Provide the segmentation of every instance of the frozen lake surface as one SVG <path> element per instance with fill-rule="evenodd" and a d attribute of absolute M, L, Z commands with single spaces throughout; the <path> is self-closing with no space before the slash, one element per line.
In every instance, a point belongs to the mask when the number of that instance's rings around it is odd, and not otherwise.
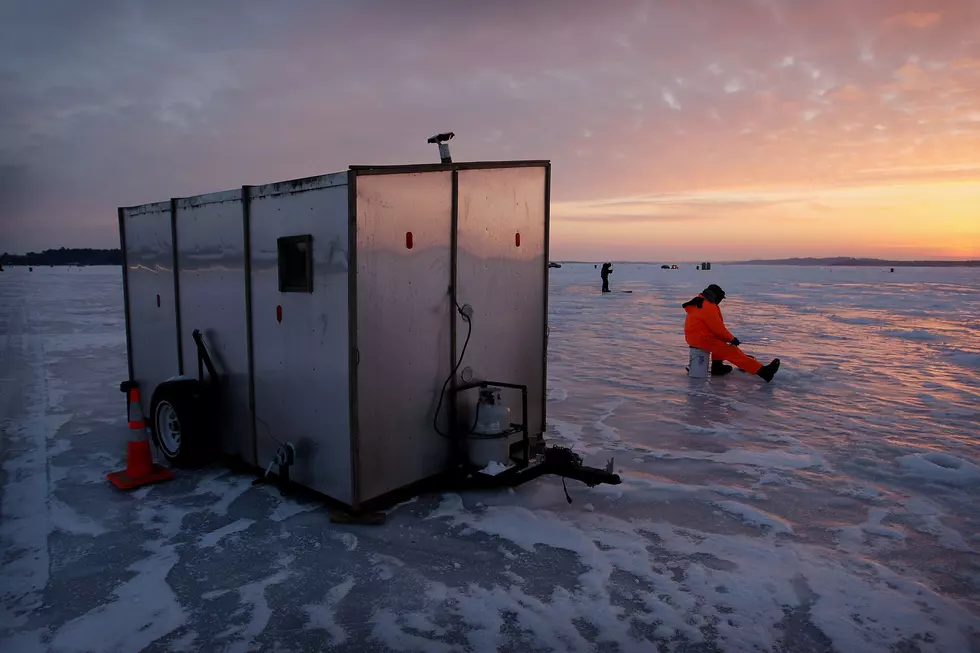
<path fill-rule="evenodd" d="M 222 470 L 183 472 L 172 482 L 123 495 L 105 481 L 104 473 L 122 467 L 128 431 L 119 383 L 127 374 L 120 274 L 115 268 L 7 270 L 0 277 L 0 652 L 39 651 L 632 651 L 980 651 L 980 435 L 980 270 L 839 268 L 725 267 L 703 272 L 624 264 L 615 267 L 612 295 L 599 295 L 598 271 L 588 264 L 552 270 L 549 371 L 549 439 L 573 446 L 594 465 L 614 456 L 625 483 L 591 489 L 570 481 L 568 505 L 559 479 L 545 478 L 510 492 L 428 496 L 394 508 L 384 527 L 333 525 L 321 505 L 282 499 L 275 490 Z M 726 288 L 725 318 L 745 350 L 765 361 L 779 355 L 784 364 L 771 385 L 741 373 L 701 381 L 686 377 L 682 303 L 711 281 Z"/>

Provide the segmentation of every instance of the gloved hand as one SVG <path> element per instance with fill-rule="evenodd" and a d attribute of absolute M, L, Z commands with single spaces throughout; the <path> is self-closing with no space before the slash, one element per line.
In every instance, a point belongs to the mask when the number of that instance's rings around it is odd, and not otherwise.
<path fill-rule="evenodd" d="M 741 344 L 739 339 L 736 336 L 730 343 L 731 345 L 737 347 Z"/>

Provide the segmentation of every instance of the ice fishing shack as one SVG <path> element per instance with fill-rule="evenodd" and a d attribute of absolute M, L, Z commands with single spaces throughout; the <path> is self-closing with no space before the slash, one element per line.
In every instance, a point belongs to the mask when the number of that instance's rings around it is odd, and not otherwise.
<path fill-rule="evenodd" d="M 569 450 L 545 446 L 550 167 L 548 160 L 453 163 L 445 143 L 452 134 L 433 137 L 442 154 L 440 164 L 353 166 L 341 172 L 119 209 L 129 375 L 123 390 L 140 389 L 137 407 L 145 417 L 157 456 L 176 466 L 198 463 L 211 452 L 241 461 L 258 471 L 271 471 L 355 510 L 380 504 L 431 479 L 448 477 L 482 485 L 515 484 L 551 472 L 591 484 L 620 481 L 611 469 L 588 468 Z"/>

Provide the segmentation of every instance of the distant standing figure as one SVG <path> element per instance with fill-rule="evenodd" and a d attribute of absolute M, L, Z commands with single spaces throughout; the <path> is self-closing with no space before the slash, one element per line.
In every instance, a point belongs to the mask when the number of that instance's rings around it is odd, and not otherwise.
<path fill-rule="evenodd" d="M 602 292 L 605 293 L 610 292 L 608 284 L 608 277 L 613 271 L 611 263 L 604 263 L 601 270 L 602 286 Z"/>
<path fill-rule="evenodd" d="M 711 374 L 716 375 L 726 374 L 732 370 L 731 366 L 725 365 L 723 361 L 729 361 L 745 371 L 763 378 L 767 383 L 771 381 L 779 367 L 781 361 L 777 358 L 765 365 L 756 359 L 744 353 L 739 349 L 740 341 L 727 330 L 719 306 L 726 295 L 723 289 L 712 283 L 696 297 L 682 305 L 687 314 L 685 322 L 685 338 L 689 346 L 710 352 L 713 358 Z"/>

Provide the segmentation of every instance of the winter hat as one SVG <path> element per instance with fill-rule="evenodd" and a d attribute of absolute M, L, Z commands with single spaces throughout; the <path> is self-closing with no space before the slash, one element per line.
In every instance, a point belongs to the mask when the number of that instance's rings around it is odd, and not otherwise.
<path fill-rule="evenodd" d="M 711 284 L 701 292 L 704 297 L 717 304 L 721 302 L 726 297 L 725 291 L 719 286 L 715 284 Z"/>

